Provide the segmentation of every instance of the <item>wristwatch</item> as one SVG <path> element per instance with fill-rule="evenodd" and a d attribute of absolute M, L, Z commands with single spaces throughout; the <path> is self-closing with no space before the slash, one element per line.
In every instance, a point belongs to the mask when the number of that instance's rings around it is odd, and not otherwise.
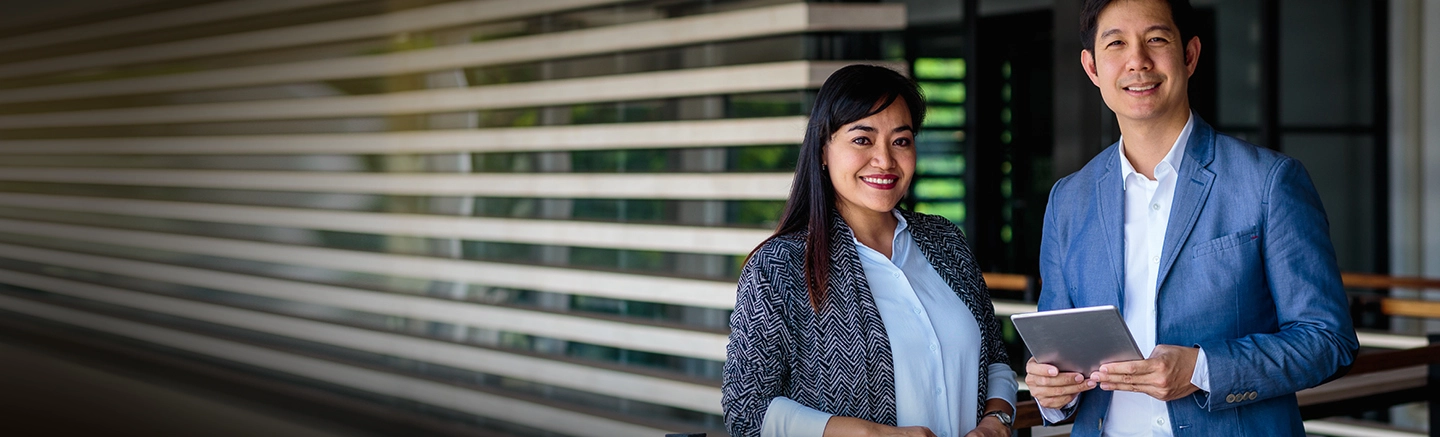
<path fill-rule="evenodd" d="M 982 417 L 982 421 L 986 417 L 995 417 L 1004 425 L 1009 429 L 1013 429 L 1013 417 L 1011 414 L 998 410 L 987 411 Z"/>

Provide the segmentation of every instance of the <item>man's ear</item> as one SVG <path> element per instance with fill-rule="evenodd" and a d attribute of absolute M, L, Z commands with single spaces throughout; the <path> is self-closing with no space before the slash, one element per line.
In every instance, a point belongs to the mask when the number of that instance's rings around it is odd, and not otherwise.
<path fill-rule="evenodd" d="M 1198 61 L 1201 51 L 1201 43 L 1198 36 L 1193 36 L 1187 43 L 1185 47 L 1185 62 L 1189 75 L 1193 75 L 1198 65 Z"/>
<path fill-rule="evenodd" d="M 1080 59 L 1083 69 L 1094 85 L 1099 86 L 1098 78 L 1098 74 L 1095 57 L 1091 51 L 1082 49 L 1080 53 Z"/>

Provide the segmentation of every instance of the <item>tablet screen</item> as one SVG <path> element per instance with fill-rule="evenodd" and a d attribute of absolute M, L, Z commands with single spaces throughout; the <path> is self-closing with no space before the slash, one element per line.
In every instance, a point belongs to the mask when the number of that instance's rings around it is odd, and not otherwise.
<path fill-rule="evenodd" d="M 1037 362 L 1056 366 L 1061 372 L 1076 372 L 1088 375 L 1097 370 L 1101 364 L 1144 359 L 1124 322 L 1115 306 L 1099 306 L 1037 312 L 1013 315 L 1011 320 Z"/>

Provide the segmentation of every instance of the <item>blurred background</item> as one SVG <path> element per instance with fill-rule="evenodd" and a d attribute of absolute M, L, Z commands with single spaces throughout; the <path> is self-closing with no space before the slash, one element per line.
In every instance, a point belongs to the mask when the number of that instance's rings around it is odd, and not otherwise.
<path fill-rule="evenodd" d="M 1078 0 L 896 0 L 864 2 L 765 0 L 0 0 L 0 367 L 0 412 L 10 435 L 381 435 L 656 436 L 679 431 L 724 435 L 719 386 L 737 274 L 748 252 L 769 235 L 783 206 L 809 106 L 828 73 L 852 62 L 878 63 L 907 72 L 923 86 L 930 114 L 917 142 L 921 158 L 906 207 L 950 218 L 964 229 L 987 275 L 1000 316 L 1035 310 L 1041 220 L 1050 187 L 1118 138 L 1115 120 L 1079 67 Z M 1440 3 L 1430 0 L 1194 0 L 1203 50 L 1191 87 L 1193 110 L 1217 129 L 1296 157 L 1307 167 L 1320 191 L 1368 360 L 1337 386 L 1302 396 L 1309 431 L 1318 435 L 1436 435 L 1437 350 L 1425 335 L 1440 332 Z M 1005 331 L 1016 369 L 1029 357 L 1006 318 Z M 1061 429 L 1020 429 L 1021 435 L 1065 434 Z"/>

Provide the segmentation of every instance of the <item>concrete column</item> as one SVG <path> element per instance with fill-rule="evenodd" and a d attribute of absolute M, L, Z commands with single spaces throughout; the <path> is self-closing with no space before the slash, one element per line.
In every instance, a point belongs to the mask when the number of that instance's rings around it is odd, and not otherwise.
<path fill-rule="evenodd" d="M 1395 0 L 1390 3 L 1390 74 L 1391 90 L 1390 145 L 1391 271 L 1393 275 L 1440 277 L 1440 125 L 1434 122 L 1440 118 L 1440 5 L 1422 0 Z M 1440 332 L 1440 320 L 1416 321 L 1394 323 L 1394 330 L 1405 333 Z M 1440 290 L 1394 290 L 1395 297 L 1440 300 Z"/>

